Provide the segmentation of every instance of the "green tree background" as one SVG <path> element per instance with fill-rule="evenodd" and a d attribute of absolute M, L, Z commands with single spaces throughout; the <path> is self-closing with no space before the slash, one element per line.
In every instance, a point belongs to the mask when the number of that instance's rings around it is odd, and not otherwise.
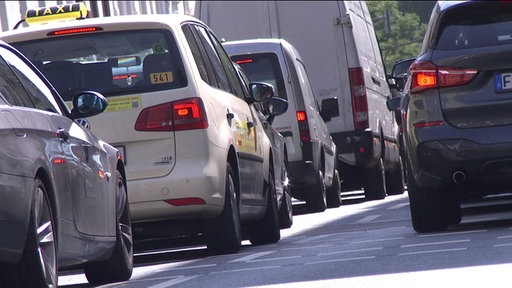
<path fill-rule="evenodd" d="M 431 13 L 436 1 L 367 1 L 367 5 L 374 22 L 375 32 L 381 49 L 383 60 L 389 74 L 394 63 L 399 60 L 416 57 L 419 52 Z M 388 30 L 386 27 L 386 21 L 384 15 L 388 9 L 389 20 Z"/>

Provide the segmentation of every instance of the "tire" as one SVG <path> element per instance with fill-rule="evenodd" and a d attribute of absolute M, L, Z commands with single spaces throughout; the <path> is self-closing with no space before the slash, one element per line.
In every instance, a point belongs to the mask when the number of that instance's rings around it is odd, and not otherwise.
<path fill-rule="evenodd" d="M 325 211 L 327 206 L 326 195 L 326 190 L 323 178 L 323 173 L 319 170 L 318 172 L 317 183 L 309 189 L 309 195 L 306 200 L 306 206 L 309 211 L 314 212 L 321 212 Z"/>
<path fill-rule="evenodd" d="M 289 185 L 286 185 L 282 188 L 284 189 L 284 193 L 280 209 L 279 208 L 278 215 L 279 225 L 280 229 L 285 229 L 290 228 L 293 224 L 293 211 L 292 198 L 289 189 Z"/>
<path fill-rule="evenodd" d="M 41 180 L 36 178 L 34 181 L 32 209 L 31 209 L 29 225 L 27 231 L 27 236 L 23 253 L 19 263 L 6 267 L 2 267 L 2 280 L 5 287 L 52 287 L 56 288 L 58 283 L 58 275 L 57 242 L 55 230 L 55 220 L 45 185 Z"/>
<path fill-rule="evenodd" d="M 454 205 L 450 205 L 449 197 L 447 197 L 442 189 L 432 190 L 426 190 L 425 188 L 419 187 L 411 173 L 410 168 L 408 168 L 408 190 L 412 224 L 414 230 L 419 233 L 433 232 L 446 230 L 451 220 L 451 214 L 449 210 Z"/>
<path fill-rule="evenodd" d="M 225 202 L 223 210 L 220 215 L 210 220 L 206 224 L 206 240 L 208 250 L 214 254 L 229 254 L 238 252 L 240 248 L 242 239 L 241 226 L 238 198 L 235 186 L 234 178 L 234 173 L 229 163 L 228 162 L 226 175 Z"/>
<path fill-rule="evenodd" d="M 336 208 L 341 206 L 342 205 L 341 192 L 341 183 L 339 173 L 336 168 L 334 171 L 333 181 L 332 186 L 326 189 L 326 193 L 327 207 L 330 208 Z"/>
<path fill-rule="evenodd" d="M 392 171 L 388 173 L 386 173 L 386 187 L 387 195 L 399 195 L 404 193 L 405 192 L 404 183 L 404 172 L 402 159 L 400 156 L 398 166 Z"/>
<path fill-rule="evenodd" d="M 117 188 L 116 195 L 125 195 L 123 196 L 117 196 L 124 199 L 122 210 L 118 215 L 117 223 L 116 242 L 110 257 L 101 261 L 86 263 L 84 266 L 84 272 L 89 283 L 95 285 L 129 280 L 133 270 L 133 238 L 131 224 L 131 217 L 125 183 L 121 174 L 118 170 L 116 174 Z"/>
<path fill-rule="evenodd" d="M 379 158 L 377 165 L 364 169 L 364 186 L 365 198 L 368 200 L 378 200 L 386 198 L 386 187 L 385 174 L 383 160 Z"/>
<path fill-rule="evenodd" d="M 254 245 L 258 245 L 276 243 L 279 241 L 281 236 L 278 218 L 277 198 L 276 194 L 274 178 L 274 174 L 271 168 L 269 172 L 269 180 L 267 186 L 267 206 L 265 216 L 259 221 L 255 223 L 250 225 L 249 230 L 249 238 L 250 242 Z"/>

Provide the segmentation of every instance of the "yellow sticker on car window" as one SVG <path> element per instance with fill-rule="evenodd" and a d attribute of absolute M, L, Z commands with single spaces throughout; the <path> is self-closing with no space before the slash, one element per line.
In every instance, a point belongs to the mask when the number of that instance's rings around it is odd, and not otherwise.
<path fill-rule="evenodd" d="M 140 96 L 124 96 L 120 97 L 111 97 L 107 98 L 108 104 L 108 105 L 105 111 L 107 112 L 118 111 L 130 110 L 135 109 L 139 109 L 141 106 L 141 101 Z"/>
<path fill-rule="evenodd" d="M 150 73 L 150 78 L 151 84 L 156 84 L 169 83 L 174 82 L 173 75 L 173 73 L 171 72 L 162 72 L 158 73 Z"/>

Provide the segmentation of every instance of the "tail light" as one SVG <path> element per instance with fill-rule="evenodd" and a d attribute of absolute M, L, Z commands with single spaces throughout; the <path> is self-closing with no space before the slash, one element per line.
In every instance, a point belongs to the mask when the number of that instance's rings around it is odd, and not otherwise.
<path fill-rule="evenodd" d="M 140 113 L 136 122 L 135 127 L 135 131 L 174 131 L 200 129 L 205 129 L 208 127 L 208 123 L 203 102 L 200 98 L 190 98 L 177 101 L 165 103 L 158 105 L 146 108 Z"/>
<path fill-rule="evenodd" d="M 428 89 L 449 87 L 465 85 L 472 81 L 479 71 L 475 69 L 464 69 L 444 67 L 440 67 L 429 61 L 414 61 L 410 68 L 411 76 L 411 93 L 417 93 Z"/>
<path fill-rule="evenodd" d="M 309 141 L 311 140 L 309 130 L 309 126 L 307 118 L 307 115 L 305 111 L 297 111 L 296 113 L 296 117 L 298 122 L 300 137 L 301 141 Z"/>
<path fill-rule="evenodd" d="M 363 71 L 361 67 L 349 68 L 349 73 L 353 111 L 354 129 L 365 129 L 369 127 L 368 112 L 368 106 L 367 99 L 366 90 Z"/>

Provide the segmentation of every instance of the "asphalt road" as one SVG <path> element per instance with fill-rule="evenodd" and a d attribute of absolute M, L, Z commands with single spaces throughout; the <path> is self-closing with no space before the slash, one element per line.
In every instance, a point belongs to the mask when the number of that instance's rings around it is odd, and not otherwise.
<path fill-rule="evenodd" d="M 186 239 L 158 241 L 149 241 L 138 243 L 135 259 L 136 266 L 131 281 L 107 285 L 101 287 L 146 287 L 155 288 L 178 287 L 273 287 L 315 287 L 348 287 L 352 288 L 369 287 L 411 288 L 432 287 L 512 287 L 510 276 L 512 272 L 512 195 L 503 195 L 463 205 L 463 219 L 460 225 L 453 226 L 443 233 L 418 234 L 412 229 L 407 194 L 389 197 L 384 200 L 364 202 L 358 197 L 345 198 L 343 206 L 320 213 L 307 213 L 301 203 L 294 205 L 294 223 L 291 229 L 282 230 L 282 239 L 276 244 L 255 247 L 244 241 L 241 251 L 237 254 L 214 256 L 209 255 L 198 239 Z M 77 288 L 90 287 L 81 271 L 64 271 L 59 278 L 59 287 Z"/>

